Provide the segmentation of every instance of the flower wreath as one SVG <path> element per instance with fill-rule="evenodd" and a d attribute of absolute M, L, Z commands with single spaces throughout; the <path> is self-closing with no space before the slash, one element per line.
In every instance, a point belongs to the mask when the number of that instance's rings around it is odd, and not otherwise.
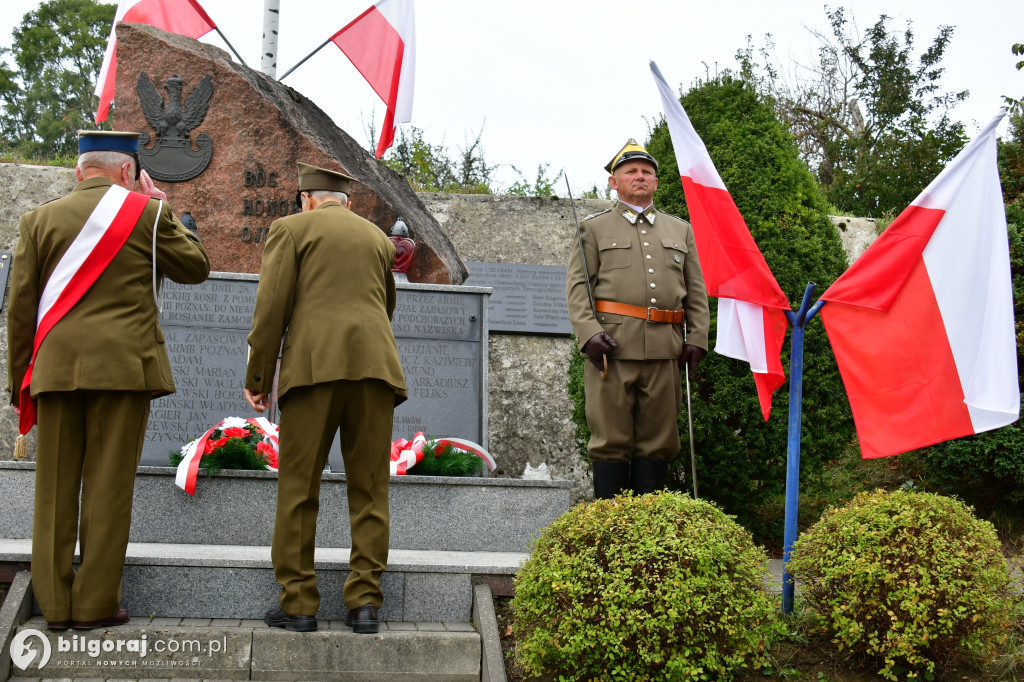
<path fill-rule="evenodd" d="M 278 426 L 263 417 L 250 419 L 227 417 L 200 437 L 189 442 L 179 452 L 171 454 L 171 465 L 177 467 L 176 484 L 190 495 L 194 495 L 197 476 L 200 468 L 212 473 L 225 469 L 277 470 L 279 447 Z"/>

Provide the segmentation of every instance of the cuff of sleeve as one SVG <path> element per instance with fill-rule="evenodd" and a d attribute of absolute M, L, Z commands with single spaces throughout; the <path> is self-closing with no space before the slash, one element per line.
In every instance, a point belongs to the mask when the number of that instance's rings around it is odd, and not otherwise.
<path fill-rule="evenodd" d="M 577 336 L 577 349 L 582 352 L 584 346 L 593 336 L 604 331 L 604 329 L 598 322 L 594 321 L 591 323 L 587 323 L 580 326 L 575 329 Z"/>
<path fill-rule="evenodd" d="M 708 337 L 706 333 L 691 332 L 687 334 L 685 342 L 686 345 L 693 345 L 701 348 L 707 352 L 708 350 Z"/>

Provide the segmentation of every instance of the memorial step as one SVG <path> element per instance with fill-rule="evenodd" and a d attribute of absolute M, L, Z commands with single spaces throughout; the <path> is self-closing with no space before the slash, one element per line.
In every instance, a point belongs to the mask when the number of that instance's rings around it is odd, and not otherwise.
<path fill-rule="evenodd" d="M 43 634 L 50 644 L 50 658 L 41 669 L 37 667 L 43 648 L 34 632 L 20 635 L 39 653 L 26 670 L 11 665 L 12 680 L 58 678 L 62 680 L 154 679 L 291 680 L 390 682 L 430 680 L 457 682 L 481 681 L 481 638 L 471 623 L 383 622 L 376 635 L 356 635 L 341 621 L 320 620 L 318 632 L 296 633 L 268 627 L 261 621 L 133 617 L 131 622 L 121 627 L 86 631 L 50 632 L 39 615 L 18 627 L 19 633 L 32 629 Z"/>
<path fill-rule="evenodd" d="M 390 488 L 391 533 L 390 544 L 393 549 L 465 552 L 529 552 L 530 541 L 546 526 L 570 508 L 571 482 L 481 478 L 392 476 Z M 193 498 L 174 484 L 174 469 L 167 467 L 140 467 L 136 477 L 130 540 L 145 543 L 188 543 L 265 546 L 271 543 L 276 503 L 276 472 L 265 471 L 227 471 L 211 476 L 201 474 Z M 0 499 L 5 499 L 5 513 L 0 516 L 0 538 L 31 538 L 35 463 L 1 461 L 0 466 Z M 345 548 L 351 545 L 345 474 L 324 473 L 317 533 L 317 547 Z"/>
<path fill-rule="evenodd" d="M 129 543 L 122 579 L 122 604 L 130 613 L 156 617 L 258 619 L 278 603 L 279 586 L 274 580 L 269 547 L 154 543 Z M 470 622 L 474 580 L 511 579 L 528 557 L 523 553 L 392 550 L 381 584 L 385 599 L 380 612 L 382 620 L 418 622 Z M 348 548 L 316 548 L 315 562 L 321 601 L 318 618 L 324 620 L 342 620 L 348 613 L 342 599 L 342 587 L 348 572 Z M 26 563 L 31 559 L 31 539 L 0 539 L 0 562 Z"/>

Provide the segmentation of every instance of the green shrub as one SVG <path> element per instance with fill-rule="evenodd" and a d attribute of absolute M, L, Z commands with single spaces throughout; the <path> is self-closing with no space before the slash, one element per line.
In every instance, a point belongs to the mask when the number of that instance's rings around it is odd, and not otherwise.
<path fill-rule="evenodd" d="M 923 675 L 926 679 L 953 664 L 984 664 L 991 661 L 1006 638 L 1013 606 L 1008 568 L 992 525 L 973 516 L 972 509 L 955 499 L 927 493 L 877 491 L 858 494 L 848 506 L 830 510 L 796 542 L 787 570 L 801 585 L 799 593 L 813 614 L 814 628 L 843 650 L 866 655 L 880 665 L 879 675 L 890 680 Z"/>
<path fill-rule="evenodd" d="M 775 598 L 763 586 L 766 556 L 754 546 L 748 533 L 712 504 L 669 492 L 640 496 L 625 496 L 578 505 L 551 524 L 537 541 L 529 559 L 516 578 L 516 595 L 512 603 L 518 645 L 515 656 L 528 675 L 551 675 L 561 680 L 726 680 L 741 668 L 758 669 L 766 663 L 768 649 L 783 631 Z"/>

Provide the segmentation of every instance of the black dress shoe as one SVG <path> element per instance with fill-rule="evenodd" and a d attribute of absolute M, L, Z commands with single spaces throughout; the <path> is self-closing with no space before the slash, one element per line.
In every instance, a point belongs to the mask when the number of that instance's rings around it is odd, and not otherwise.
<path fill-rule="evenodd" d="M 264 620 L 267 625 L 271 627 L 284 628 L 291 631 L 298 632 L 308 632 L 317 631 L 317 622 L 315 616 L 307 615 L 292 615 L 287 613 L 280 608 L 275 608 L 268 611 L 265 615 Z"/>
<path fill-rule="evenodd" d="M 350 610 L 345 620 L 345 624 L 352 629 L 355 634 L 371 634 L 379 632 L 379 626 L 377 608 L 372 605 L 364 605 L 352 610 Z"/>
<path fill-rule="evenodd" d="M 72 620 L 70 624 L 71 628 L 78 630 L 88 630 L 106 627 L 110 627 L 122 625 L 130 621 L 130 617 L 126 609 L 121 608 L 113 615 L 105 619 L 93 621 L 86 621 Z"/>
<path fill-rule="evenodd" d="M 47 622 L 47 628 L 52 631 L 63 631 L 69 629 L 71 626 L 71 620 L 64 620 L 62 621 Z"/>

